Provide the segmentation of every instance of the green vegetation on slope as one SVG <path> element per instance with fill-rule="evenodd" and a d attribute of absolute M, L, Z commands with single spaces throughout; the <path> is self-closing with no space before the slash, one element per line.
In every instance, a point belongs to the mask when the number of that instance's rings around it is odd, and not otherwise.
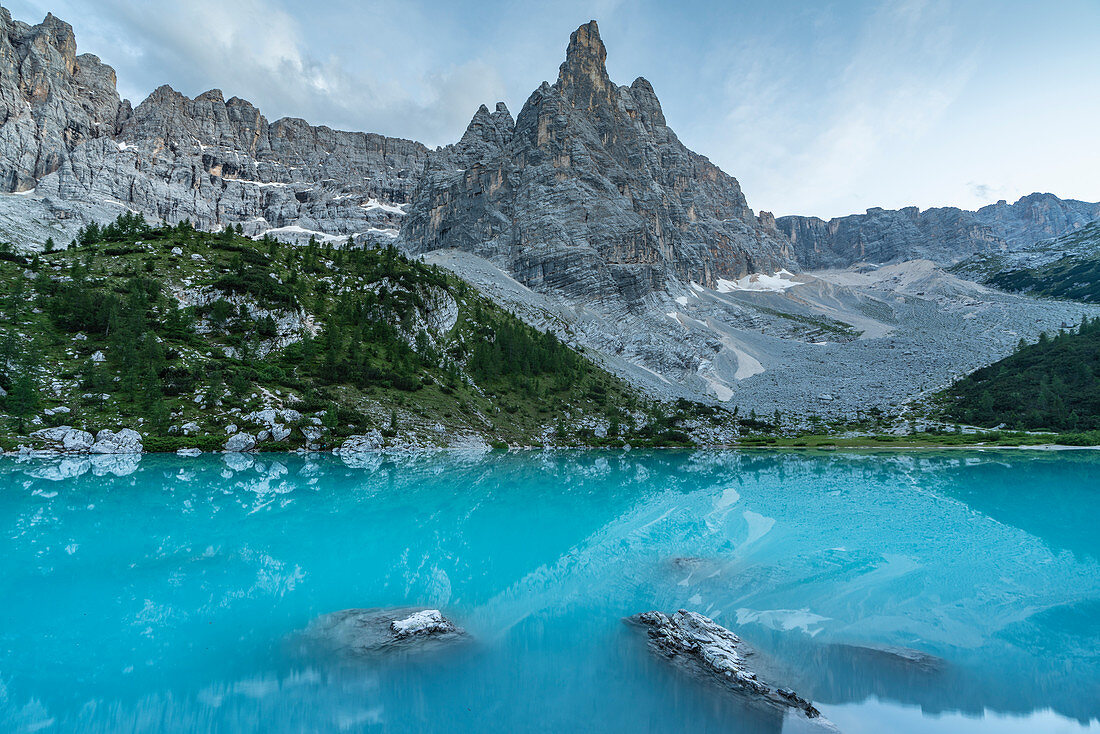
<path fill-rule="evenodd" d="M 1095 303 L 1100 303 L 1100 220 L 1089 224 L 1077 231 L 1037 245 L 1050 252 L 1066 253 L 1046 264 L 1030 267 L 1018 267 L 1001 255 L 977 256 L 961 263 L 955 269 L 965 274 L 974 272 L 987 284 L 1008 291 L 1029 293 L 1038 296 Z"/>
<path fill-rule="evenodd" d="M 944 393 L 944 415 L 952 420 L 982 426 L 1003 425 L 1013 429 L 1075 431 L 1100 429 L 1100 318 L 1090 320 L 1084 318 L 1077 329 L 1062 332 L 1052 337 L 1043 334 L 1037 343 L 1029 345 L 1021 344 L 1015 353 L 960 380 Z"/>
<path fill-rule="evenodd" d="M 306 443 L 305 432 L 324 434 L 312 443 L 328 448 L 372 428 L 387 437 L 414 435 L 431 444 L 472 433 L 508 443 L 538 443 L 548 435 L 563 443 L 595 439 L 591 424 L 610 425 L 605 443 L 690 444 L 675 428 L 678 411 L 669 415 L 637 397 L 632 389 L 550 334 L 537 331 L 494 305 L 454 274 L 407 258 L 394 248 L 356 249 L 316 244 L 298 248 L 269 239 L 254 241 L 231 230 L 217 234 L 198 232 L 187 224 L 150 228 L 140 216 L 125 215 L 109 226 L 84 229 L 75 247 L 26 257 L 6 252 L 0 259 L 0 385 L 7 393 L 0 406 L 6 417 L 0 431 L 5 446 L 42 425 L 70 425 L 87 429 L 133 427 L 145 436 L 147 449 L 220 448 L 230 423 L 256 434 L 262 426 L 248 422 L 248 413 L 273 406 L 292 408 L 302 415 L 290 438 L 267 448 L 289 448 Z M 192 422 L 198 425 L 181 436 L 180 426 Z"/>

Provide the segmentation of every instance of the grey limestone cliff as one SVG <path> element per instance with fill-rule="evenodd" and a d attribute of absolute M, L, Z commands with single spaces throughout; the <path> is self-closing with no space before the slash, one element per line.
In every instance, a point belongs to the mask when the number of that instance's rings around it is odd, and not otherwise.
<path fill-rule="evenodd" d="M 429 155 L 427 168 L 413 196 L 401 234 L 408 248 L 421 252 L 454 247 L 489 259 L 531 288 L 589 302 L 620 298 L 627 304 L 638 304 L 647 294 L 665 289 L 669 277 L 712 285 L 720 278 L 735 278 L 753 272 L 794 266 L 784 237 L 777 232 L 770 215 L 754 216 L 737 182 L 704 157 L 687 149 L 668 126 L 650 83 L 640 77 L 629 86 L 613 85 L 605 69 L 606 52 L 594 20 L 573 33 L 556 84 L 543 83 L 529 98 L 514 122 L 504 105 L 478 109 L 461 141 Z"/>
<path fill-rule="evenodd" d="M 422 168 L 428 149 L 416 142 L 367 133 L 338 131 L 289 117 L 271 123 L 251 103 L 235 97 L 227 100 L 215 89 L 191 99 L 164 85 L 134 109 L 117 95 L 115 72 L 91 54 L 78 55 L 72 27 L 51 15 L 35 27 L 12 19 L 8 11 L 0 8 L 0 191 L 25 193 L 17 208 L 8 200 L 0 208 L 0 218 L 8 219 L 11 208 L 78 226 L 85 220 L 109 218 L 125 208 L 171 222 L 188 219 L 204 230 L 239 222 L 252 234 L 273 230 L 286 237 L 320 236 L 392 239 L 397 234 L 404 207 Z"/>

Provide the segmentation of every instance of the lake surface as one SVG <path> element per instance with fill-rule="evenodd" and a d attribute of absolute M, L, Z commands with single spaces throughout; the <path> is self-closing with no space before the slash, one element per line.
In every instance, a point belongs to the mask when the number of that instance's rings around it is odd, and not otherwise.
<path fill-rule="evenodd" d="M 961 452 L 857 453 L 560 451 L 342 458 L 287 455 L 0 460 L 0 731 L 780 732 L 793 726 L 650 657 L 641 634 L 620 620 L 639 611 L 690 609 L 710 615 L 767 653 L 793 686 L 844 732 L 1100 732 L 1100 455 L 1096 452 Z M 315 616 L 347 607 L 436 606 L 470 632 L 475 641 L 447 653 L 353 663 L 310 652 L 292 640 Z M 910 647 L 943 659 L 929 670 L 875 651 L 882 646 Z"/>

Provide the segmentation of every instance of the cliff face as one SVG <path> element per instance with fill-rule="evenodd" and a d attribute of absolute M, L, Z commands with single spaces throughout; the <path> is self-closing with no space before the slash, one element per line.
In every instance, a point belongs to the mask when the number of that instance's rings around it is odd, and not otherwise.
<path fill-rule="evenodd" d="M 33 189 L 40 178 L 58 170 L 68 158 L 72 149 L 85 141 L 116 134 L 129 109 L 119 101 L 114 71 L 91 54 L 77 55 L 73 27 L 49 14 L 41 24 L 33 26 L 12 19 L 8 10 L 0 7 L 0 191 L 19 192 Z"/>
<path fill-rule="evenodd" d="M 899 210 L 869 209 L 866 214 L 845 216 L 827 221 L 814 217 L 788 216 L 777 219 L 778 229 L 790 239 L 795 257 L 803 268 L 842 267 L 861 262 L 882 263 L 921 258 L 949 265 L 974 255 L 1014 251 L 1041 240 L 1071 232 L 1100 217 L 1100 204 L 1061 199 L 1051 194 L 1033 193 L 1010 205 L 1003 201 L 972 211 L 955 208 L 934 208 L 921 212 L 915 206 Z"/>
<path fill-rule="evenodd" d="M 454 247 L 489 258 L 530 287 L 588 301 L 617 296 L 632 304 L 663 287 L 670 275 L 707 284 L 757 271 L 793 267 L 786 243 L 767 216 L 758 220 L 749 208 L 737 182 L 703 157 L 687 149 L 668 127 L 650 83 L 640 77 L 630 87 L 613 85 L 604 66 L 606 53 L 594 20 L 573 33 L 556 84 L 543 83 L 530 97 L 514 122 L 502 103 L 491 113 L 483 105 L 458 143 L 428 155 L 427 168 L 415 192 L 401 235 L 415 252 Z"/>
<path fill-rule="evenodd" d="M 229 223 L 241 223 L 250 234 L 285 228 L 280 234 L 308 236 L 309 232 L 383 239 L 396 237 L 402 213 L 428 151 L 420 143 L 373 134 L 338 131 L 289 118 L 270 123 L 250 102 L 236 98 L 226 101 L 218 89 L 190 99 L 163 85 L 135 109 L 117 96 L 114 71 L 90 54 L 77 56 L 72 27 L 50 15 L 36 27 L 12 20 L 7 10 L 0 9 L 0 190 L 11 192 L 31 191 L 59 216 L 95 218 L 106 201 L 172 222 L 187 219 L 207 230 Z"/>
<path fill-rule="evenodd" d="M 238 222 L 252 236 L 269 232 L 291 240 L 318 236 L 374 242 L 401 240 L 414 252 L 453 248 L 485 256 L 529 287 L 586 302 L 614 299 L 631 307 L 676 279 L 708 285 L 756 272 L 926 258 L 945 265 L 976 255 L 1012 251 L 1080 228 L 1100 216 L 1100 205 L 1037 194 L 971 212 L 954 208 L 882 210 L 825 221 L 814 217 L 753 215 L 737 181 L 683 145 L 667 125 L 651 85 L 641 77 L 628 86 L 615 86 L 605 70 L 606 51 L 594 21 L 573 33 L 555 84 L 542 83 L 514 120 L 503 104 L 478 110 L 460 141 L 433 153 L 417 142 L 367 133 L 337 131 L 288 117 L 270 123 L 250 102 L 212 90 L 191 99 L 164 85 L 134 109 L 116 93 L 115 72 L 92 54 L 79 55 L 72 27 L 51 15 L 34 27 L 16 20 L 0 7 L 0 191 L 24 196 L 0 196 L 0 239 L 40 245 L 48 235 L 63 243 L 85 221 L 110 219 L 126 208 L 172 223 L 187 218 L 204 230 Z"/>

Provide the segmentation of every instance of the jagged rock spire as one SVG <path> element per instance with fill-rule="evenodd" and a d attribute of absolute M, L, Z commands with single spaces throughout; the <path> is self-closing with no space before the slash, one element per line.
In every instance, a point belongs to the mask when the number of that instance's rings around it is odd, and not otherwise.
<path fill-rule="evenodd" d="M 559 69 L 559 77 L 556 85 L 561 94 L 577 108 L 589 110 L 601 104 L 611 104 L 614 87 L 610 80 L 605 67 L 606 51 L 601 39 L 596 21 L 592 20 L 571 34 L 565 60 Z"/>

